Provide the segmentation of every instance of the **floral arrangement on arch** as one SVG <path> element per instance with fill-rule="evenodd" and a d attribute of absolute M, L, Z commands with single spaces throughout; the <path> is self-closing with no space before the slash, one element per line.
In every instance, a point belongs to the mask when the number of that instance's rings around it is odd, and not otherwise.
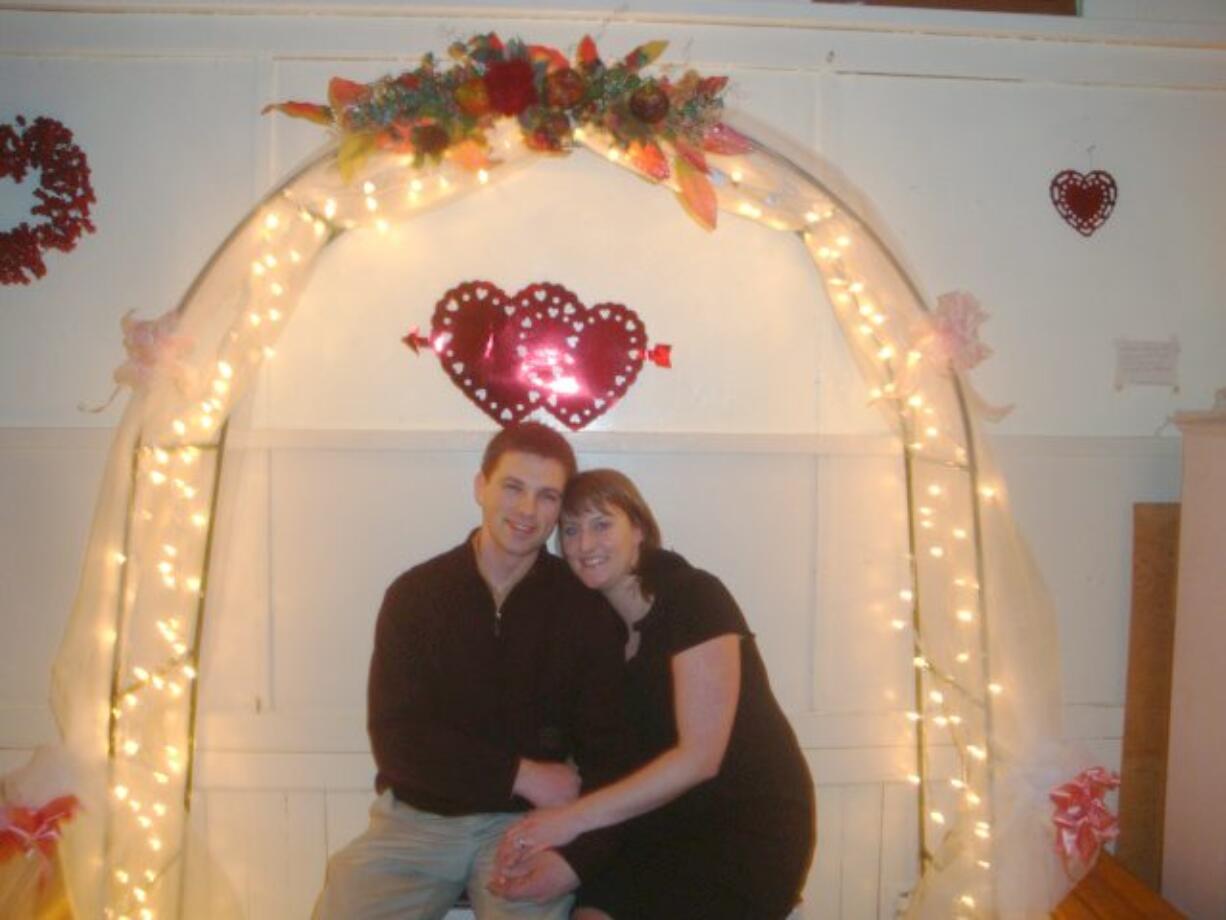
<path fill-rule="evenodd" d="M 444 68 L 428 53 L 417 68 L 367 84 L 336 78 L 329 81 L 329 105 L 290 101 L 265 108 L 334 128 L 341 135 L 337 161 L 345 178 L 351 178 L 369 155 L 380 150 L 412 155 L 417 167 L 448 157 L 473 171 L 490 165 L 489 132 L 500 119 L 517 119 L 525 145 L 541 153 L 567 153 L 575 143 L 577 131 L 587 128 L 606 132 L 634 168 L 654 182 L 674 180 L 684 206 L 708 229 L 716 224 L 716 199 L 706 154 L 734 155 L 751 151 L 753 142 L 722 122 L 727 76 L 708 77 L 689 69 L 677 79 L 643 72 L 668 46 L 663 40 L 646 43 L 614 63 L 603 62 L 591 37 L 581 39 L 573 62 L 555 48 L 512 40 L 504 43 L 493 32 L 453 44 L 449 53 L 455 64 Z"/>

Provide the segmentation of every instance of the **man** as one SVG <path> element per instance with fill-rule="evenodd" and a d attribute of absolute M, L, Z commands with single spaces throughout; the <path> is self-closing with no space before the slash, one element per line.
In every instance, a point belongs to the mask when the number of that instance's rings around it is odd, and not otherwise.
<path fill-rule="evenodd" d="M 315 909 L 316 920 L 442 917 L 465 888 L 480 920 L 523 918 L 561 920 L 569 915 L 570 892 L 601 857 L 608 842 L 590 834 L 557 852 L 542 853 L 515 882 L 513 902 L 489 891 L 499 836 L 524 809 L 566 803 L 585 790 L 613 779 L 621 763 L 621 702 L 622 637 L 616 616 L 573 578 L 564 562 L 541 549 L 557 523 L 565 483 L 577 468 L 573 451 L 560 434 L 538 423 L 524 423 L 503 430 L 489 442 L 473 487 L 482 523 L 463 544 L 402 574 L 388 589 L 378 617 L 368 689 L 368 727 L 378 771 L 369 829 L 330 859 L 326 883 Z"/>

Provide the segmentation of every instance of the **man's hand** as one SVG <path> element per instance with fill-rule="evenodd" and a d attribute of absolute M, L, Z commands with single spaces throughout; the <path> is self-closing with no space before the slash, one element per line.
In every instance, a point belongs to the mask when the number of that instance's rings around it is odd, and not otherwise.
<path fill-rule="evenodd" d="M 515 868 L 494 876 L 488 887 L 491 892 L 509 900 L 541 903 L 555 899 L 577 888 L 580 880 L 565 858 L 553 850 L 546 850 L 520 862 Z"/>
<path fill-rule="evenodd" d="M 570 803 L 578 797 L 580 789 L 580 777 L 578 771 L 569 764 L 537 761 L 521 758 L 513 787 L 513 793 L 529 801 L 537 808 L 554 807 Z"/>

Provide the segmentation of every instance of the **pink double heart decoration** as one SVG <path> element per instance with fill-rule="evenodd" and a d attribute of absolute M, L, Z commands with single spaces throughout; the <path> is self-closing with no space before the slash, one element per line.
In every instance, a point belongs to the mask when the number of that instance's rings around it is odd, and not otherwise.
<path fill-rule="evenodd" d="M 553 283 L 535 283 L 510 296 L 488 281 L 470 281 L 450 289 L 436 304 L 428 339 L 412 331 L 403 340 L 415 351 L 427 343 L 438 355 L 446 373 L 464 395 L 503 427 L 521 420 L 540 407 L 572 430 L 579 430 L 611 408 L 635 382 L 645 359 L 668 367 L 669 346 L 658 346 L 648 351 L 645 327 L 635 312 L 622 304 L 602 303 L 588 308 L 567 288 Z"/>

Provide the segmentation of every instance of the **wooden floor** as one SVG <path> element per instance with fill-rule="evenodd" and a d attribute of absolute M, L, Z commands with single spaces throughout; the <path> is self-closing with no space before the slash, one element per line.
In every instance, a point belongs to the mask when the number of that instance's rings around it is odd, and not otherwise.
<path fill-rule="evenodd" d="M 1057 908 L 1053 914 L 1054 920 L 1165 920 L 1169 918 L 1184 918 L 1182 914 L 1128 872 L 1110 855 L 1103 853 L 1092 871 Z"/>

